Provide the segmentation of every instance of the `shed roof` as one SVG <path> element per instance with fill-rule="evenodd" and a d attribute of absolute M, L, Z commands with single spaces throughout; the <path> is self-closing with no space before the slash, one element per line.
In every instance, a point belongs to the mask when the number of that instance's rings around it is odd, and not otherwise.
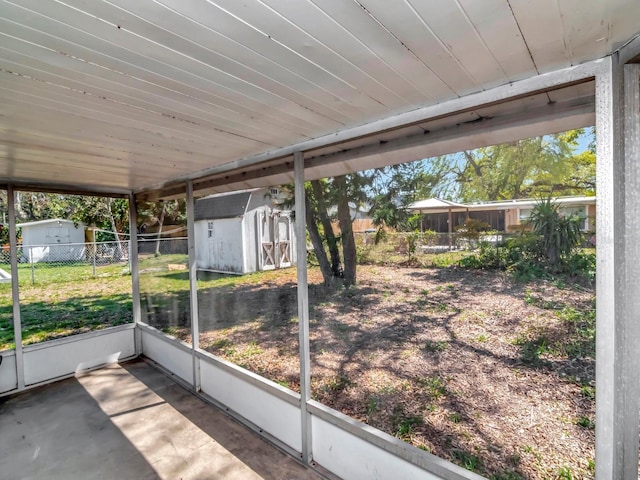
<path fill-rule="evenodd" d="M 195 202 L 194 217 L 196 221 L 205 220 L 213 220 L 225 218 L 233 218 L 242 217 L 246 212 L 253 191 L 242 191 L 236 193 L 216 195 L 211 196 L 200 199 Z"/>
<path fill-rule="evenodd" d="M 311 169 L 309 175 L 330 175 L 369 165 L 389 163 L 585 125 L 593 122 L 593 85 L 578 66 L 612 53 L 640 32 L 640 3 L 636 0 L 485 0 L 398 1 L 391 9 L 387 0 L 325 2 L 270 0 L 237 0 L 85 1 L 2 0 L 0 24 L 0 180 L 40 185 L 69 185 L 94 191 L 128 192 L 151 189 L 187 179 L 198 179 L 269 161 L 260 172 L 193 185 L 197 189 L 245 188 L 291 181 L 290 153 L 300 149 L 336 167 Z M 460 102 L 452 110 L 438 107 L 445 102 L 564 69 L 571 69 L 561 90 L 557 82 L 542 82 L 535 95 L 503 104 L 500 95 L 488 96 L 480 109 Z M 406 153 L 406 159 L 392 153 L 393 141 L 413 136 L 428 147 Z M 482 135 L 464 135 L 464 147 L 442 140 L 449 134 L 460 136 L 471 121 L 474 129 L 485 128 Z M 501 134 L 485 132 L 488 125 L 499 125 Z M 360 157 L 369 151 L 366 161 L 352 161 L 355 149 Z M 543 130 L 534 119 L 545 118 Z"/>
<path fill-rule="evenodd" d="M 54 218 L 56 219 L 48 219 L 35 221 L 27 222 L 16 224 L 17 227 L 30 227 L 34 226 L 51 224 L 55 223 L 60 224 L 70 224 L 75 225 L 74 221 L 63 219 Z"/>

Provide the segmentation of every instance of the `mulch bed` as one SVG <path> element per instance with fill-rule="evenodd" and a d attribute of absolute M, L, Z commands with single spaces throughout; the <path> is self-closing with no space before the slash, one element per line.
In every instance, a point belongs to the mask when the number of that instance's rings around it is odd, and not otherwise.
<path fill-rule="evenodd" d="M 454 268 L 432 269 L 371 266 L 358 266 L 358 286 L 349 289 L 323 286 L 318 272 L 310 269 L 310 341 L 312 361 L 312 395 L 316 400 L 423 449 L 489 477 L 502 479 L 593 478 L 594 444 L 594 364 L 588 320 L 594 307 L 594 288 L 538 280 L 526 283 L 516 282 L 507 274 Z M 241 285 L 224 292 L 209 292 L 217 297 L 215 309 L 199 308 L 201 323 L 207 326 L 200 339 L 203 348 L 289 387 L 298 390 L 298 356 L 295 272 L 277 274 L 271 282 L 252 285 Z M 216 310 L 215 319 L 206 322 L 207 312 Z"/>

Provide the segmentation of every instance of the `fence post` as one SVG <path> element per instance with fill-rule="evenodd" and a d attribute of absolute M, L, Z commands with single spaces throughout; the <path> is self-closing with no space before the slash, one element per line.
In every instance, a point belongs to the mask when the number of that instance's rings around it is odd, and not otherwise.
<path fill-rule="evenodd" d="M 31 267 L 32 285 L 35 285 L 35 276 L 34 267 L 32 247 L 33 246 L 29 246 L 29 256 Z"/>
<path fill-rule="evenodd" d="M 95 236 L 95 231 L 93 231 L 93 238 L 92 247 L 93 257 L 92 261 L 93 271 L 93 276 L 95 279 L 96 275 L 96 266 L 97 246 Z"/>

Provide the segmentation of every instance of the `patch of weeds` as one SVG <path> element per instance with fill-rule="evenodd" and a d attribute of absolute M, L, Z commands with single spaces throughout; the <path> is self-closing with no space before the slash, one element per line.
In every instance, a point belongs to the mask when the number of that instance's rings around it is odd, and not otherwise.
<path fill-rule="evenodd" d="M 574 476 L 572 471 L 569 466 L 564 466 L 558 469 L 557 479 L 561 480 L 573 480 Z"/>
<path fill-rule="evenodd" d="M 462 420 L 462 416 L 458 413 L 453 413 L 449 415 L 449 419 L 452 423 L 457 424 L 461 422 Z"/>
<path fill-rule="evenodd" d="M 442 312 L 447 311 L 448 307 L 446 303 L 442 302 L 440 302 L 436 305 L 435 309 L 438 311 Z"/>
<path fill-rule="evenodd" d="M 263 351 L 258 345 L 256 341 L 250 343 L 247 347 L 242 353 L 242 357 L 247 358 L 262 354 L 264 352 Z"/>
<path fill-rule="evenodd" d="M 445 382 L 441 378 L 437 376 L 433 376 L 431 377 L 420 377 L 416 378 L 416 382 L 421 386 L 426 389 L 428 394 L 433 400 L 437 400 L 447 393 Z"/>
<path fill-rule="evenodd" d="M 371 416 L 372 415 L 376 412 L 378 411 L 379 407 L 378 399 L 374 396 L 370 396 L 367 401 L 367 416 Z"/>
<path fill-rule="evenodd" d="M 540 356 L 548 352 L 547 340 L 543 337 L 539 337 L 533 340 L 527 340 L 517 339 L 515 344 L 521 346 L 521 358 L 523 362 L 533 366 L 539 366 L 544 363 L 540 358 Z"/>
<path fill-rule="evenodd" d="M 567 343 L 564 348 L 565 352 L 568 356 L 573 358 L 578 357 L 595 357 L 595 331 L 596 327 L 595 312 L 595 306 L 583 311 L 570 307 L 565 307 L 555 313 L 560 320 L 573 326 L 573 332 L 570 337 L 571 341 Z"/>
<path fill-rule="evenodd" d="M 427 289 L 423 289 L 421 292 L 422 295 L 427 296 L 429 294 L 429 290 Z"/>
<path fill-rule="evenodd" d="M 424 351 L 432 353 L 437 353 L 445 351 L 449 347 L 449 343 L 445 341 L 433 341 L 429 340 L 425 342 L 425 346 L 423 347 Z"/>
<path fill-rule="evenodd" d="M 552 281 L 552 285 L 559 289 L 563 289 L 567 288 L 567 284 L 564 279 L 560 278 L 556 278 Z"/>
<path fill-rule="evenodd" d="M 533 446 L 527 445 L 522 448 L 523 453 L 527 453 L 532 455 L 537 461 L 541 461 L 542 457 L 541 453 L 536 450 Z"/>
<path fill-rule="evenodd" d="M 576 422 L 576 425 L 588 429 L 594 429 L 595 427 L 595 423 L 589 418 L 585 416 L 580 416 Z"/>
<path fill-rule="evenodd" d="M 533 295 L 532 291 L 528 289 L 527 291 L 526 289 L 524 300 L 526 304 L 531 305 L 535 305 L 537 302 L 537 298 Z"/>
<path fill-rule="evenodd" d="M 452 453 L 452 458 L 453 462 L 473 472 L 480 473 L 482 469 L 482 465 L 479 457 L 468 452 L 461 450 L 454 450 Z"/>
<path fill-rule="evenodd" d="M 587 463 L 587 467 L 590 473 L 595 473 L 595 468 L 596 466 L 595 461 L 593 458 L 589 458 Z"/>
<path fill-rule="evenodd" d="M 322 390 L 326 392 L 340 392 L 344 390 L 351 385 L 351 381 L 347 377 L 343 375 L 336 375 L 327 379 L 322 386 Z"/>
<path fill-rule="evenodd" d="M 524 480 L 524 477 L 518 473 L 514 471 L 504 471 L 494 475 L 492 475 L 488 478 L 491 480 Z"/>
<path fill-rule="evenodd" d="M 488 336 L 484 334 L 480 334 L 477 338 L 477 341 L 480 342 L 484 342 L 488 341 Z"/>
<path fill-rule="evenodd" d="M 212 342 L 211 344 L 211 348 L 222 349 L 233 344 L 232 343 L 231 341 L 225 338 L 221 338 Z"/>
<path fill-rule="evenodd" d="M 419 448 L 421 450 L 425 451 L 429 453 L 432 453 L 432 451 L 428 446 L 424 444 L 419 444 L 417 448 Z"/>
<path fill-rule="evenodd" d="M 588 385 L 583 385 L 580 392 L 582 396 L 583 396 L 591 400 L 595 400 L 595 387 Z"/>
<path fill-rule="evenodd" d="M 394 435 L 398 438 L 405 440 L 410 439 L 415 427 L 423 424 L 424 422 L 423 418 L 415 415 L 408 415 L 406 414 L 402 405 L 396 405 L 393 411 L 391 419 L 393 424 Z"/>

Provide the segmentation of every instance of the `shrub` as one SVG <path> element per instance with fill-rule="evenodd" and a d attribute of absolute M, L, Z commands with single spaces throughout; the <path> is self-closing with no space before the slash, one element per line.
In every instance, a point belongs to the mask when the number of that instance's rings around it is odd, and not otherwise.
<path fill-rule="evenodd" d="M 557 265 L 563 256 L 566 257 L 570 255 L 573 249 L 580 244 L 582 237 L 580 228 L 581 220 L 578 216 L 571 216 L 565 217 L 560 214 L 558 205 L 553 202 L 549 197 L 537 203 L 534 207 L 528 219 L 535 233 L 541 236 L 541 247 L 550 265 Z"/>

